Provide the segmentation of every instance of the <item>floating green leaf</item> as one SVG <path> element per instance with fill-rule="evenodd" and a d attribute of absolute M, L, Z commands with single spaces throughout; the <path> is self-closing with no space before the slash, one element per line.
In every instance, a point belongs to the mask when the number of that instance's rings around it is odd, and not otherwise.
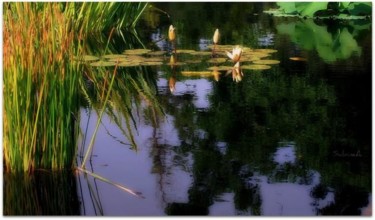
<path fill-rule="evenodd" d="M 132 49 L 130 50 L 126 50 L 125 49 L 124 54 L 139 55 L 146 54 L 152 51 L 148 49 Z"/>
<path fill-rule="evenodd" d="M 121 54 L 106 54 L 108 55 L 103 55 L 102 58 L 105 59 L 116 59 L 121 58 L 125 58 L 128 56 Z"/>
<path fill-rule="evenodd" d="M 183 49 L 179 49 L 181 50 L 177 50 L 176 53 L 179 54 L 184 54 L 182 53 L 188 54 L 192 54 L 197 52 L 195 50 Z"/>
<path fill-rule="evenodd" d="M 213 76 L 213 73 L 209 71 L 182 71 L 181 74 L 185 76 Z"/>
<path fill-rule="evenodd" d="M 206 62 L 211 63 L 223 63 L 227 61 L 227 59 L 225 58 L 212 58 Z"/>
<path fill-rule="evenodd" d="M 163 63 L 162 62 L 152 61 L 146 61 L 141 63 L 140 64 L 140 65 L 151 66 L 158 65 L 162 65 Z"/>
<path fill-rule="evenodd" d="M 281 62 L 277 60 L 256 60 L 252 62 L 255 64 L 259 64 L 270 65 L 278 64 Z"/>
<path fill-rule="evenodd" d="M 99 58 L 95 56 L 89 55 L 84 55 L 82 58 L 82 60 L 88 62 L 92 61 L 96 61 L 100 59 Z"/>
<path fill-rule="evenodd" d="M 166 51 L 150 51 L 152 52 L 148 52 L 147 55 L 154 56 L 160 56 L 166 54 Z"/>
<path fill-rule="evenodd" d="M 253 50 L 256 52 L 267 53 L 275 53 L 278 51 L 274 49 L 270 49 L 264 48 L 266 49 L 257 49 Z"/>
<path fill-rule="evenodd" d="M 245 65 L 241 66 L 241 69 L 246 70 L 263 70 L 270 69 L 271 67 L 271 66 L 259 64 L 254 64 L 250 65 Z"/>
<path fill-rule="evenodd" d="M 231 66 L 214 66 L 207 68 L 208 70 L 219 71 L 225 71 L 233 69 L 233 67 Z"/>
<path fill-rule="evenodd" d="M 100 67 L 115 66 L 116 64 L 116 62 L 104 61 L 99 61 L 97 62 L 92 63 L 89 65 L 93 66 Z"/>
<path fill-rule="evenodd" d="M 118 63 L 118 66 L 123 67 L 127 67 L 140 66 L 141 64 L 140 62 L 128 61 L 126 62 L 122 62 Z"/>

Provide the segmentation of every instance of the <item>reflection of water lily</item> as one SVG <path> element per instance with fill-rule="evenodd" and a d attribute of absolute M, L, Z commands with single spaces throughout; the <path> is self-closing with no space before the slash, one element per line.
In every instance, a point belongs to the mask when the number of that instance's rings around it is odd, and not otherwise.
<path fill-rule="evenodd" d="M 172 65 L 176 64 L 176 59 L 174 55 L 171 55 L 170 60 L 170 64 Z"/>
<path fill-rule="evenodd" d="M 176 37 L 175 29 L 172 24 L 171 26 L 170 24 L 168 35 L 170 41 L 174 41 Z"/>
<path fill-rule="evenodd" d="M 168 85 L 169 83 L 169 88 L 172 94 L 175 90 L 176 80 L 177 79 L 173 76 L 172 76 L 169 78 Z"/>
<path fill-rule="evenodd" d="M 214 80 L 218 82 L 220 78 L 220 74 L 221 74 L 219 70 L 218 72 L 218 67 L 215 66 L 212 72 L 212 74 L 214 78 Z"/>
<path fill-rule="evenodd" d="M 219 29 L 216 29 L 214 33 L 213 39 L 213 43 L 216 44 L 218 44 L 219 38 L 220 36 Z"/>
<path fill-rule="evenodd" d="M 240 62 L 237 62 L 234 67 L 230 70 L 229 69 L 228 73 L 232 72 L 232 75 L 233 81 L 238 82 L 240 82 L 242 79 L 243 73 L 240 67 Z"/>
<path fill-rule="evenodd" d="M 234 62 L 238 62 L 240 60 L 242 52 L 242 48 L 239 47 L 239 46 L 235 46 L 237 47 L 233 48 L 232 53 L 226 51 L 227 56 Z"/>

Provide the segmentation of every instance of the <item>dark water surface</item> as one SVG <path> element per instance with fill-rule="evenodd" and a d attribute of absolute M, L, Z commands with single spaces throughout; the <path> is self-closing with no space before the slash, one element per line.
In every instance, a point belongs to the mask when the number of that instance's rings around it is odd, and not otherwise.
<path fill-rule="evenodd" d="M 64 214 L 120 216 L 203 215 L 229 216 L 240 215 L 289 216 L 342 215 L 361 215 L 372 202 L 371 93 L 372 25 L 370 20 L 342 21 L 327 21 L 271 16 L 262 12 L 276 6 L 270 3 L 152 3 L 159 10 L 150 10 L 145 13 L 138 29 L 139 37 L 147 49 L 172 51 L 171 44 L 165 39 L 170 23 L 177 28 L 177 49 L 188 49 L 210 51 L 214 30 L 219 27 L 221 34 L 220 44 L 240 45 L 246 47 L 278 50 L 266 59 L 281 61 L 267 70 L 244 70 L 241 82 L 234 82 L 231 76 L 223 72 L 218 80 L 213 77 L 185 77 L 180 72 L 188 70 L 207 70 L 208 64 L 178 66 L 173 69 L 166 65 L 148 67 L 148 74 L 153 76 L 157 91 L 157 98 L 165 114 L 157 117 L 157 123 L 152 123 L 146 116 L 148 112 L 132 109 L 136 126 L 131 125 L 137 149 L 131 148 L 129 139 L 109 114 L 104 114 L 88 166 L 91 171 L 141 194 L 142 198 L 129 194 L 115 186 L 89 176 L 80 175 L 73 184 L 70 177 L 60 181 L 68 198 L 62 201 L 71 201 L 72 208 Z M 82 138 L 83 147 L 87 147 L 94 131 L 98 116 L 97 111 L 86 107 L 81 110 L 81 129 L 86 136 Z M 9 185 L 4 184 L 4 196 L 12 192 Z M 171 80 L 175 81 L 174 92 L 170 90 Z M 51 183 L 43 185 L 47 192 Z M 70 197 L 77 195 L 78 202 Z M 181 53 L 179 59 L 186 59 Z M 61 206 L 70 205 L 65 202 Z"/>

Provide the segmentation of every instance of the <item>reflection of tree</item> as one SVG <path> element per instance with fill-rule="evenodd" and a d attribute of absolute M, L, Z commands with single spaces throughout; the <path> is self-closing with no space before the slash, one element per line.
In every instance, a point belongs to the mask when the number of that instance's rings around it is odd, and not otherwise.
<path fill-rule="evenodd" d="M 154 6 L 168 12 L 172 20 L 167 20 L 168 27 L 171 22 L 176 25 L 178 33 L 183 45 L 190 49 L 195 47 L 197 42 L 202 38 L 211 39 L 212 35 L 217 27 L 223 35 L 220 41 L 222 45 L 231 42 L 236 42 L 236 44 L 247 45 L 257 39 L 260 34 L 266 34 L 265 30 L 259 28 L 257 23 L 259 19 L 258 14 L 262 13 L 263 10 L 275 6 L 275 3 L 258 3 L 254 4 L 246 3 L 237 3 L 235 4 L 227 2 L 214 3 L 212 2 L 208 3 L 192 2 L 184 3 L 183 2 L 176 4 L 153 3 Z M 166 15 L 163 12 L 158 15 L 152 11 L 150 12 L 146 12 L 147 20 L 155 27 L 157 22 L 163 22 L 163 19 L 167 19 Z M 265 26 L 270 25 L 266 23 Z"/>
<path fill-rule="evenodd" d="M 340 187 L 336 188 L 335 195 L 335 202 L 323 208 L 318 209 L 318 214 L 323 215 L 360 215 L 361 211 L 360 209 L 366 206 L 369 202 L 368 197 L 368 192 L 360 188 L 355 187 L 347 185 Z"/>
<path fill-rule="evenodd" d="M 321 174 L 324 182 L 332 187 L 336 186 L 335 177 L 344 175 L 347 183 L 355 185 L 366 185 L 369 175 L 361 176 L 348 172 L 346 165 L 337 160 L 321 161 L 330 155 L 335 142 L 342 137 L 343 132 L 346 128 L 344 120 L 337 113 L 337 104 L 332 88 L 320 80 L 312 80 L 304 76 L 286 76 L 278 74 L 276 70 L 271 70 L 264 74 L 253 74 L 249 77 L 245 77 L 242 83 L 234 84 L 227 79 L 215 84 L 213 93 L 210 98 L 212 106 L 204 111 L 196 112 L 190 100 L 186 100 L 173 107 L 169 106 L 166 111 L 175 117 L 175 126 L 178 130 L 180 138 L 185 145 L 187 150 L 193 152 L 194 164 L 193 169 L 194 183 L 189 190 L 189 204 L 203 208 L 207 208 L 213 204 L 218 195 L 230 191 L 234 192 L 235 206 L 237 210 L 243 210 L 250 209 L 252 214 L 261 214 L 260 208 L 261 204 L 257 185 L 248 185 L 249 181 L 255 170 L 268 176 L 271 181 L 286 180 L 303 184 L 310 184 L 313 179 L 309 170 L 315 169 Z M 296 142 L 297 165 L 286 164 L 275 172 L 275 165 L 267 159 L 272 155 L 278 143 L 283 140 L 292 140 Z M 216 146 L 217 141 L 227 142 L 227 150 L 225 154 L 221 153 Z M 197 129 L 207 132 L 202 136 L 197 135 Z"/>
<path fill-rule="evenodd" d="M 328 85 L 325 81 L 314 78 L 326 72 L 323 66 L 312 62 L 302 63 L 298 70 L 299 76 L 291 75 L 290 71 L 282 75 L 277 68 L 262 73 L 256 72 L 244 72 L 244 78 L 238 85 L 225 78 L 214 84 L 213 93 L 210 97 L 211 108 L 198 112 L 192 101 L 195 95 L 190 93 L 182 95 L 160 95 L 166 112 L 174 117 L 174 125 L 178 132 L 181 143 L 179 155 L 190 151 L 194 157 L 193 176 L 194 182 L 189 190 L 189 203 L 170 203 L 166 210 L 167 214 L 208 214 L 208 209 L 223 192 L 234 192 L 235 206 L 237 210 L 250 210 L 253 215 L 261 214 L 261 202 L 259 194 L 259 187 L 256 183 L 248 185 L 255 170 L 267 176 L 270 181 L 288 181 L 308 184 L 312 182 L 311 169 L 321 174 L 321 183 L 336 189 L 336 207 L 348 204 L 348 200 L 340 203 L 340 181 L 349 185 L 362 187 L 369 191 L 371 187 L 370 162 L 369 157 L 351 159 L 334 157 L 332 152 L 343 148 L 347 150 L 360 149 L 362 153 L 371 151 L 367 141 L 359 140 L 354 130 L 359 126 L 351 127 L 346 116 L 346 105 L 340 105 L 333 87 Z M 211 38 L 213 31 L 219 27 L 222 34 L 223 44 L 232 43 L 256 46 L 258 37 L 267 32 L 277 19 L 269 20 L 261 16 L 253 16 L 252 13 L 262 11 L 261 6 L 256 4 L 193 4 L 186 7 L 182 4 L 165 4 L 161 3 L 156 5 L 170 14 L 178 30 L 182 47 L 193 48 L 200 38 Z M 345 27 L 318 25 L 311 21 L 302 21 L 279 27 L 292 36 L 292 41 L 298 45 L 294 49 L 300 54 L 299 47 L 310 50 L 317 50 L 319 55 L 328 60 L 347 59 L 342 62 L 356 62 L 348 59 L 354 54 L 364 54 L 365 50 L 358 41 L 361 37 L 362 29 L 368 29 L 370 25 L 348 20 Z M 293 140 L 296 144 L 297 163 L 293 165 L 287 164 L 275 171 L 275 165 L 269 159 L 280 141 Z M 226 153 L 221 153 L 216 146 L 217 142 L 226 142 Z M 360 206 L 364 200 L 353 201 L 352 206 Z M 280 51 L 287 53 L 290 49 L 287 43 Z M 217 14 L 223 11 L 228 11 L 228 17 Z M 333 213 L 340 214 L 336 208 L 328 208 Z M 284 56 L 280 68 L 290 56 Z M 217 8 L 221 10 L 208 10 L 207 7 Z M 205 135 L 199 135 L 199 131 L 204 131 Z M 286 39 L 279 36 L 275 40 Z M 323 210 L 321 214 L 330 213 Z M 290 62 L 286 68 L 290 70 Z M 185 22 L 186 17 L 192 18 Z M 165 27 L 170 24 L 169 19 Z M 212 22 L 198 22 L 203 20 Z"/>

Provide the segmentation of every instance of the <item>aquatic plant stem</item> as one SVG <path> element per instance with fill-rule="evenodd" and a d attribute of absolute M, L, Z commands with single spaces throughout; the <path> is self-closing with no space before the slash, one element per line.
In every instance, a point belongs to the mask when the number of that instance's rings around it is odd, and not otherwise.
<path fill-rule="evenodd" d="M 136 192 L 117 183 L 111 181 L 101 176 L 91 172 L 83 168 L 77 167 L 77 171 L 78 170 L 94 177 L 95 178 L 113 185 L 137 197 L 142 198 L 146 198 L 140 194 L 141 193 Z"/>
<path fill-rule="evenodd" d="M 104 102 L 102 109 L 101 109 L 97 123 L 92 137 L 83 161 L 81 165 L 81 168 L 85 169 L 85 165 L 89 155 L 92 149 L 96 138 L 96 134 L 98 130 L 99 126 L 101 122 L 101 119 L 105 110 L 106 104 L 109 98 L 113 85 L 115 77 L 116 77 L 117 69 L 118 66 L 116 64 L 114 71 L 111 81 L 109 86 L 107 95 Z"/>

